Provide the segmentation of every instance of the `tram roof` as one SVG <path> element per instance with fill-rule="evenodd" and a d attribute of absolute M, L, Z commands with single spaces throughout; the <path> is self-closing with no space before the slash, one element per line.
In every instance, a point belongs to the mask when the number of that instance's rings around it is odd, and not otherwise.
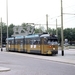
<path fill-rule="evenodd" d="M 39 35 L 37 34 L 31 34 L 33 35 L 28 35 L 24 37 L 26 38 L 32 38 L 39 37 Z"/>
<path fill-rule="evenodd" d="M 10 38 L 6 38 L 6 40 L 11 40 L 15 38 L 11 37 Z"/>
<path fill-rule="evenodd" d="M 16 36 L 15 39 L 19 39 L 24 38 L 24 36 Z"/>
<path fill-rule="evenodd" d="M 49 34 L 43 34 L 39 37 L 49 37 L 51 35 Z"/>

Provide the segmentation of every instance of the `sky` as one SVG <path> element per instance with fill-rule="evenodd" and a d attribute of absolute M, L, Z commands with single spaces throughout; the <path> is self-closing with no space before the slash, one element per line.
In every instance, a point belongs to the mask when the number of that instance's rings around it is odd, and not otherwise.
<path fill-rule="evenodd" d="M 60 14 L 61 16 L 61 0 L 8 0 L 8 21 L 8 25 L 12 24 L 12 23 L 17 26 L 17 25 L 21 25 L 23 23 L 29 23 L 40 24 L 46 28 L 46 14 L 48 14 L 48 24 L 50 25 L 47 25 L 51 28 L 56 28 L 56 18 L 57 20 L 58 27 L 61 27 L 61 19 Z M 63 13 L 70 13 L 68 14 L 63 14 L 63 27 L 66 28 L 75 28 L 75 14 L 74 16 L 75 12 L 75 0 L 62 0 L 63 2 Z M 2 21 L 5 23 L 7 23 L 6 12 L 6 2 L 7 0 L 0 0 L 0 19 L 2 16 Z"/>

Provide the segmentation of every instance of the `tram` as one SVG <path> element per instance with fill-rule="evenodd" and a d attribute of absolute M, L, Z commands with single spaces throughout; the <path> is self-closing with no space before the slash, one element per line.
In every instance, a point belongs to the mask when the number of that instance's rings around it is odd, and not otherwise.
<path fill-rule="evenodd" d="M 31 35 L 23 36 L 17 36 L 9 38 L 6 39 L 6 44 L 8 41 L 8 44 L 6 46 L 7 51 L 13 51 L 22 52 L 33 53 L 46 54 L 50 55 L 49 54 L 51 55 L 58 54 L 58 40 L 57 36 L 48 34 L 29 34 Z"/>

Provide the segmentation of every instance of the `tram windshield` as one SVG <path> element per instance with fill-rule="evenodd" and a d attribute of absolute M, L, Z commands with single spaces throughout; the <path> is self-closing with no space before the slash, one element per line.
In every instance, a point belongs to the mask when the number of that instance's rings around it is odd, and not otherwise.
<path fill-rule="evenodd" d="M 58 39 L 56 38 L 47 38 L 47 44 L 53 45 L 57 45 L 58 43 Z"/>

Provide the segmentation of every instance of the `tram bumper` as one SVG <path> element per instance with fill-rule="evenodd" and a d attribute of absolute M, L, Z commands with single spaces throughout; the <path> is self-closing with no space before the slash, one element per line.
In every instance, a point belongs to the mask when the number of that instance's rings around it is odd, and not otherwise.
<path fill-rule="evenodd" d="M 51 50 L 52 54 L 58 54 L 58 50 L 52 50 L 52 52 Z"/>
<path fill-rule="evenodd" d="M 49 50 L 48 49 L 47 54 L 58 54 L 58 50 Z"/>

